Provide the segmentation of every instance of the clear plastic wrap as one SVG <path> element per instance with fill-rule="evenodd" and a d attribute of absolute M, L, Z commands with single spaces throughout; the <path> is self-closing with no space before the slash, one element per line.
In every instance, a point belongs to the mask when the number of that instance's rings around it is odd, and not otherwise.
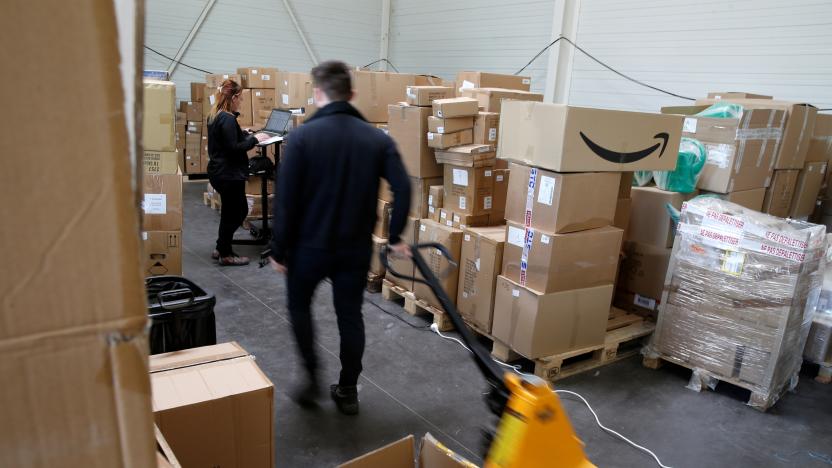
<path fill-rule="evenodd" d="M 645 353 L 648 357 L 657 357 L 686 366 L 694 370 L 691 386 L 714 385 L 714 379 L 739 385 L 752 391 L 750 405 L 767 410 L 786 389 L 793 388 L 802 362 L 802 354 L 820 292 L 826 241 L 823 226 L 765 215 L 717 198 L 704 197 L 691 200 L 683 205 L 665 285 L 656 331 Z"/>
<path fill-rule="evenodd" d="M 818 303 L 804 350 L 804 358 L 809 361 L 829 367 L 832 366 L 832 262 L 832 235 L 827 235 L 826 268 L 823 273 L 823 280 Z"/>

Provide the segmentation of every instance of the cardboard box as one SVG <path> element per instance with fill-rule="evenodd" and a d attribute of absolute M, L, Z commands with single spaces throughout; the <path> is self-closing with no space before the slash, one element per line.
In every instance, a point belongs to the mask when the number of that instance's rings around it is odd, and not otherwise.
<path fill-rule="evenodd" d="M 451 98 L 434 100 L 432 104 L 433 116 L 445 119 L 450 118 L 476 116 L 479 112 L 477 100 L 472 98 L 460 97 L 458 98 Z"/>
<path fill-rule="evenodd" d="M 432 214 L 437 210 L 444 206 L 444 185 L 435 185 L 429 186 L 428 205 L 429 216 L 432 218 Z"/>
<path fill-rule="evenodd" d="M 707 96 L 708 98 L 717 100 L 724 99 L 773 99 L 773 97 L 765 95 L 749 93 L 747 92 L 709 92 Z"/>
<path fill-rule="evenodd" d="M 405 276 L 413 277 L 415 273 L 415 268 L 412 259 L 405 259 L 390 257 L 388 261 L 389 268 Z M 408 217 L 407 223 L 401 235 L 402 241 L 411 245 L 417 243 L 419 228 L 421 220 L 415 217 Z M 413 280 L 406 280 L 395 276 L 388 270 L 385 277 L 388 281 L 409 291 L 413 291 L 414 285 Z"/>
<path fill-rule="evenodd" d="M 461 315 L 469 322 L 482 332 L 490 334 L 494 304 L 494 295 L 497 275 L 501 272 L 506 230 L 501 227 L 475 227 L 465 229 L 463 233 L 463 239 L 459 264 L 459 283 L 457 301 L 457 307 Z"/>
<path fill-rule="evenodd" d="M 542 293 L 546 293 L 597 286 L 614 282 L 618 265 L 619 253 L 621 249 L 623 230 L 611 226 L 564 234 L 553 234 L 533 229 L 524 228 L 522 224 L 508 221 L 506 228 L 506 243 L 503 257 L 502 274 L 508 279 L 529 289 Z"/>
<path fill-rule="evenodd" d="M 557 173 L 512 163 L 510 173 L 506 205 L 506 219 L 548 232 L 563 233 L 596 228 L 613 224 L 620 176 L 616 173 L 581 173 L 571 174 Z M 527 216 L 527 201 L 530 190 L 532 197 L 530 211 Z"/>
<path fill-rule="evenodd" d="M 222 84 L 224 81 L 229 79 L 241 85 L 242 87 L 242 79 L 241 74 L 238 73 L 234 74 L 206 74 L 205 78 L 206 84 L 208 88 L 216 89 L 222 86 Z"/>
<path fill-rule="evenodd" d="M 791 218 L 798 218 L 810 216 L 814 212 L 820 190 L 826 175 L 827 166 L 827 162 L 813 162 L 806 163 L 804 169 L 800 171 L 795 191 L 795 195 L 792 201 L 789 214 Z"/>
<path fill-rule="evenodd" d="M 496 158 L 496 154 L 493 146 L 487 145 L 482 145 L 472 144 L 449 148 L 442 150 L 436 150 L 435 155 L 437 163 L 469 167 L 491 167 L 495 166 Z"/>
<path fill-rule="evenodd" d="M 205 99 L 206 83 L 202 82 L 190 82 L 190 100 L 202 103 Z"/>
<path fill-rule="evenodd" d="M 619 186 L 618 199 L 626 199 L 631 198 L 631 192 L 634 173 L 632 172 L 621 172 L 621 178 Z"/>
<path fill-rule="evenodd" d="M 208 149 L 208 141 L 207 132 L 204 132 L 202 135 L 200 142 L 201 142 L 200 149 L 200 170 L 199 172 L 203 174 L 207 173 L 207 167 L 210 160 Z"/>
<path fill-rule="evenodd" d="M 149 150 L 145 150 L 143 156 L 143 168 L 145 173 L 162 174 L 175 174 L 180 171 L 178 165 L 179 159 L 179 155 L 176 151 L 170 152 L 162 152 Z"/>
<path fill-rule="evenodd" d="M 278 71 L 276 68 L 262 67 L 243 67 L 237 69 L 237 73 L 240 75 L 241 80 L 240 84 L 245 88 L 250 89 L 255 88 L 259 89 L 268 88 L 274 88 L 276 80 L 276 75 Z"/>
<path fill-rule="evenodd" d="M 392 203 L 379 199 L 377 203 L 376 222 L 373 233 L 374 236 L 383 239 L 387 239 L 389 236 L 390 217 L 392 212 Z"/>
<path fill-rule="evenodd" d="M 479 112 L 474 121 L 474 143 L 492 145 L 496 148 L 498 141 L 499 117 L 499 113 L 493 112 Z"/>
<path fill-rule="evenodd" d="M 142 233 L 144 262 L 144 276 L 173 275 L 182 275 L 182 270 L 181 231 L 146 231 Z"/>
<path fill-rule="evenodd" d="M 489 226 L 490 218 L 489 214 L 474 215 L 452 212 L 449 213 L 452 221 L 451 227 L 462 230 L 471 227 L 484 227 Z"/>
<path fill-rule="evenodd" d="M 217 99 L 218 93 L 218 88 L 205 85 L 204 98 L 202 102 L 203 108 L 203 115 L 207 121 L 208 116 L 212 107 L 215 103 Z"/>
<path fill-rule="evenodd" d="M 389 113 L 388 127 L 389 135 L 396 143 L 404 165 L 410 176 L 424 178 L 441 176 L 443 172 L 442 167 L 436 163 L 432 149 L 428 146 L 427 135 L 427 119 L 432 109 L 423 107 L 404 105 L 390 105 L 388 109 Z"/>
<path fill-rule="evenodd" d="M 403 74 L 387 72 L 378 72 L 362 70 L 353 70 L 352 74 L 355 96 L 351 102 L 362 115 L 370 122 L 386 122 L 388 118 L 388 106 L 405 101 L 407 87 L 415 85 L 416 76 L 411 74 Z"/>
<path fill-rule="evenodd" d="M 260 120 L 260 112 L 266 112 L 270 114 L 271 110 L 275 108 L 275 89 L 251 89 L 252 121 Z"/>
<path fill-rule="evenodd" d="M 174 128 L 175 116 L 175 84 L 171 82 L 145 79 L 143 83 L 143 98 L 142 131 L 141 135 L 143 149 L 159 151 L 175 151 L 175 132 Z"/>
<path fill-rule="evenodd" d="M 470 116 L 450 118 L 442 118 L 431 116 L 428 117 L 428 131 L 434 133 L 451 133 L 474 128 L 474 117 Z"/>
<path fill-rule="evenodd" d="M 456 213 L 474 215 L 490 214 L 493 203 L 494 177 L 494 170 L 487 167 L 479 168 L 456 166 L 445 164 L 443 207 Z"/>
<path fill-rule="evenodd" d="M 253 122 L 251 89 L 243 89 L 242 91 L 239 111 L 240 115 L 236 118 L 241 128 L 247 128 L 252 126 Z"/>
<path fill-rule="evenodd" d="M 630 293 L 649 299 L 657 303 L 661 302 L 664 284 L 672 249 L 628 241 L 623 244 L 624 257 L 621 264 L 619 280 L 617 284 L 618 288 Z"/>
<path fill-rule="evenodd" d="M 274 463 L 273 404 L 274 386 L 256 364 L 254 358 L 234 342 L 150 356 L 150 375 L 153 391 L 153 412 L 156 423 L 183 466 L 272 467 Z"/>
<path fill-rule="evenodd" d="M 143 211 L 142 226 L 144 230 L 153 231 L 178 231 L 182 229 L 182 174 L 144 174 L 143 179 L 144 196 L 142 205 Z"/>
<path fill-rule="evenodd" d="M 526 91 L 498 88 L 469 88 L 461 91 L 460 96 L 477 99 L 480 107 L 486 112 L 492 112 L 497 113 L 501 112 L 501 104 L 503 100 L 513 100 L 543 102 L 543 94 Z"/>
<path fill-rule="evenodd" d="M 337 468 L 470 468 L 474 465 L 449 449 L 435 439 L 431 434 L 427 433 L 422 440 L 420 449 L 418 451 L 418 457 L 415 456 L 417 452 L 414 448 L 414 437 L 411 435 L 342 464 Z"/>
<path fill-rule="evenodd" d="M 383 249 L 388 243 L 387 239 L 380 238 L 372 235 L 373 251 L 370 261 L 370 268 L 369 273 L 381 277 L 385 277 L 386 270 L 380 259 L 380 255 Z"/>
<path fill-rule="evenodd" d="M 696 192 L 689 194 L 665 191 L 651 185 L 650 187 L 633 187 L 631 193 L 632 200 L 629 225 L 625 236 L 627 240 L 665 248 L 672 247 L 675 233 L 672 221 L 666 207 L 667 203 L 681 211 L 682 204 L 695 196 Z"/>
<path fill-rule="evenodd" d="M 199 173 L 200 169 L 200 162 L 202 142 L 202 137 L 201 133 L 186 132 L 185 155 L 185 171 L 190 174 Z"/>
<path fill-rule="evenodd" d="M 492 335 L 518 353 L 530 359 L 544 357 L 573 350 L 603 345 L 613 292 L 612 284 L 589 288 L 565 291 L 547 294 L 541 294 L 523 287 L 501 275 L 497 278 Z"/>
<path fill-rule="evenodd" d="M 406 89 L 407 102 L 409 105 L 422 106 L 431 106 L 433 101 L 439 99 L 445 99 L 454 97 L 454 91 L 452 87 L 438 86 L 408 86 Z"/>
<path fill-rule="evenodd" d="M 764 203 L 767 191 L 771 189 L 771 185 L 768 189 L 762 188 L 731 192 L 727 194 L 722 194 L 707 192 L 706 193 L 756 211 L 763 211 Z M 777 170 L 772 180 L 772 187 L 776 177 Z"/>
<path fill-rule="evenodd" d="M 618 199 L 617 202 L 613 224 L 614 226 L 627 232 L 631 215 L 632 203 L 632 199 L 625 198 L 623 199 Z"/>
<path fill-rule="evenodd" d="M 696 104 L 709 105 L 719 101 L 727 101 L 742 105 L 744 109 L 756 111 L 760 109 L 776 109 L 785 113 L 784 118 L 785 120 L 781 137 L 775 159 L 774 169 L 801 169 L 804 164 L 812 136 L 817 110 L 814 106 L 808 104 L 777 100 L 765 99 L 728 99 L 724 98 L 720 100 L 709 99 L 697 100 Z"/>
<path fill-rule="evenodd" d="M 507 193 L 509 181 L 510 169 L 495 169 L 493 173 L 494 175 L 494 186 L 492 208 L 492 214 L 501 214 L 503 221 L 506 208 Z"/>
<path fill-rule="evenodd" d="M 810 143 L 807 151 L 806 162 L 822 162 L 832 160 L 832 114 L 826 114 L 818 113 L 816 116 L 815 124 Z"/>
<path fill-rule="evenodd" d="M 766 190 L 762 211 L 769 214 L 783 218 L 788 217 L 800 170 L 775 170 L 771 184 Z"/>
<path fill-rule="evenodd" d="M 251 175 L 248 179 L 245 184 L 245 193 L 252 195 L 262 195 L 262 176 Z M 274 194 L 274 179 L 270 177 L 266 179 L 267 190 L 267 194 Z"/>
<path fill-rule="evenodd" d="M 179 108 L 180 112 L 184 112 L 187 121 L 202 121 L 202 112 L 203 110 L 201 101 L 180 101 L 180 106 Z"/>
<path fill-rule="evenodd" d="M 427 135 L 427 145 L 432 148 L 443 149 L 463 145 L 470 145 L 473 141 L 473 133 L 471 129 L 467 129 L 458 132 L 441 134 L 428 132 Z"/>
<path fill-rule="evenodd" d="M 176 111 L 174 115 L 175 115 L 175 131 L 177 131 L 180 129 L 177 127 L 186 125 L 188 120 L 187 118 L 187 114 L 186 112 Z M 201 115 L 201 107 L 200 109 L 200 117 Z"/>
<path fill-rule="evenodd" d="M 443 208 L 439 210 L 437 219 L 431 218 L 441 224 L 451 227 L 453 227 L 453 212 Z"/>
<path fill-rule="evenodd" d="M 440 177 L 422 178 L 410 177 L 411 185 L 411 202 L 409 215 L 413 217 L 422 218 L 428 218 L 428 215 L 430 190 L 431 186 L 442 184 L 444 178 Z"/>
<path fill-rule="evenodd" d="M 554 171 L 564 172 L 658 170 L 675 170 L 683 120 L 682 116 L 586 108 L 555 104 L 524 101 L 507 101 L 502 104 L 497 157 Z"/>
<path fill-rule="evenodd" d="M 472 88 L 499 88 L 529 91 L 531 80 L 529 76 L 522 76 L 472 71 L 458 72 L 456 81 L 461 90 Z"/>
<path fill-rule="evenodd" d="M 263 212 L 263 199 L 261 195 L 253 195 L 247 194 L 246 198 L 248 209 L 247 219 L 261 219 Z M 273 206 L 274 194 L 270 194 L 268 197 L 268 211 L 267 215 L 270 219 L 273 213 L 272 206 Z"/>
<path fill-rule="evenodd" d="M 460 258 L 462 238 L 462 231 L 436 222 L 429 219 L 423 219 L 420 223 L 419 230 L 417 234 L 417 243 L 423 243 L 434 242 L 442 245 L 447 249 L 454 260 Z M 456 302 L 459 275 L 458 271 L 450 266 L 448 260 L 438 251 L 431 249 L 425 249 L 420 252 L 425 258 L 426 263 L 430 266 L 432 271 L 437 277 L 441 286 L 447 294 L 451 301 Z M 441 306 L 429 287 L 422 283 L 415 283 L 414 288 L 414 293 L 417 298 L 423 300 L 430 305 L 442 310 Z M 416 270 L 416 277 L 421 278 L 420 274 Z"/>
<path fill-rule="evenodd" d="M 283 109 L 302 108 L 306 109 L 308 114 L 312 113 L 316 110 L 313 95 L 313 86 L 311 74 L 303 72 L 278 72 L 276 85 L 276 102 L 278 107 Z"/>

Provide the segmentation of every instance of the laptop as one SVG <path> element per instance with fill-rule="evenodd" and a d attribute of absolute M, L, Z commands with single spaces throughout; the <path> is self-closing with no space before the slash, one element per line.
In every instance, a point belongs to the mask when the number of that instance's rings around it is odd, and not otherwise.
<path fill-rule="evenodd" d="M 264 128 L 255 132 L 256 133 L 264 133 L 272 137 L 257 144 L 259 146 L 263 146 L 275 143 L 283 140 L 283 138 L 288 132 L 289 124 L 292 118 L 292 114 L 290 110 L 272 109 L 271 113 Z"/>

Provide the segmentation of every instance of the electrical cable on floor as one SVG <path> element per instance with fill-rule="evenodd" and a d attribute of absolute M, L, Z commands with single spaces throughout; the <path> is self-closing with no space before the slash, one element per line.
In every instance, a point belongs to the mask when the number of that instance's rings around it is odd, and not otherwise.
<path fill-rule="evenodd" d="M 631 77 L 617 70 L 598 59 L 568 38 L 560 35 L 559 37 L 546 46 L 539 52 L 523 67 L 514 74 L 518 75 L 530 65 L 541 55 L 547 50 L 561 40 L 563 40 L 570 44 L 589 58 L 610 71 L 632 82 L 659 92 L 675 97 L 691 101 L 695 101 L 695 98 L 693 98 L 681 95 L 656 87 Z"/>
<path fill-rule="evenodd" d="M 391 61 L 385 58 L 381 58 L 381 59 L 376 60 L 365 65 L 361 67 L 361 69 L 365 69 L 375 64 L 380 62 L 384 62 L 388 64 L 397 73 L 399 73 L 399 71 Z"/>
<path fill-rule="evenodd" d="M 154 53 L 171 61 L 171 62 L 175 62 L 182 66 L 198 71 L 209 74 L 212 74 L 212 72 L 195 67 L 191 66 L 166 55 L 144 44 L 144 48 Z"/>
<path fill-rule="evenodd" d="M 618 432 L 603 425 L 595 411 L 584 397 L 574 391 L 554 389 L 555 394 L 562 394 L 577 397 L 587 407 L 594 418 L 596 423 L 601 429 L 627 443 L 633 447 L 646 453 L 654 459 L 660 468 L 671 468 L 661 462 L 654 452 L 634 442 Z M 448 340 L 454 341 L 470 352 L 473 352 L 462 341 L 457 338 L 451 336 L 445 335 L 439 331 L 436 325 L 432 324 L 430 329 L 442 338 Z M 524 373 L 519 370 L 520 366 L 513 366 L 491 357 L 496 363 L 507 368 L 511 369 L 519 375 L 524 376 L 531 376 L 531 374 Z"/>

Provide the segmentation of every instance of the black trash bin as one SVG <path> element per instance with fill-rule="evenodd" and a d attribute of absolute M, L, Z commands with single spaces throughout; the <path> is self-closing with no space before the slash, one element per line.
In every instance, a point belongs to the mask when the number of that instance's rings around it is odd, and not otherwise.
<path fill-rule="evenodd" d="M 149 339 L 151 355 L 202 346 L 216 344 L 216 333 L 214 309 L 216 301 L 214 295 L 208 293 L 188 279 L 177 276 L 157 276 L 146 278 L 146 289 L 148 301 L 148 310 L 151 326 Z"/>

